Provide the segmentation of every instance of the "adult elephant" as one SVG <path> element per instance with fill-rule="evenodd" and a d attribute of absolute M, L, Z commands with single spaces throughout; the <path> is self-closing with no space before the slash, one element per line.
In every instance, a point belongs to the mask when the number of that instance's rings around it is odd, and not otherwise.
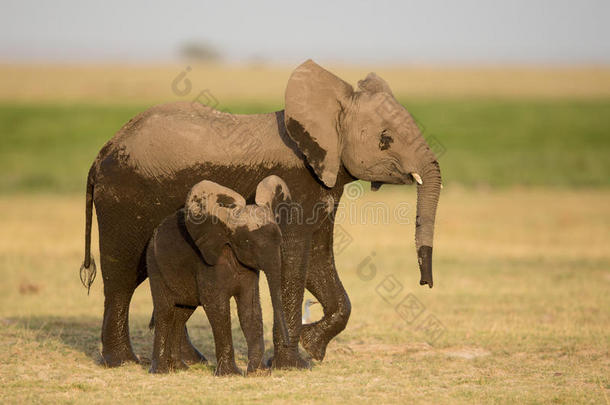
<path fill-rule="evenodd" d="M 282 342 L 279 330 L 273 331 L 276 354 L 274 361 L 276 367 L 305 367 L 306 363 L 298 354 L 298 339 L 314 359 L 323 359 L 328 342 L 345 328 L 351 309 L 349 298 L 340 281 L 334 263 L 332 218 L 346 184 L 357 179 L 370 181 L 374 190 L 382 184 L 418 184 L 417 213 L 415 239 L 421 274 L 420 284 L 432 286 L 431 264 L 435 215 L 441 184 L 440 167 L 411 116 L 395 99 L 386 83 L 373 73 L 359 83 L 359 91 L 309 59 L 293 72 L 287 84 L 284 111 L 255 115 L 235 115 L 219 112 L 198 103 L 180 102 L 153 107 L 130 120 L 100 151 L 90 170 L 87 183 L 85 260 L 83 266 L 85 274 L 93 269 L 90 251 L 91 212 L 94 201 L 98 220 L 102 274 L 104 282 L 105 307 L 102 330 L 103 358 L 108 367 L 136 360 L 129 341 L 128 312 L 133 291 L 147 278 L 144 255 L 147 242 L 162 219 L 182 206 L 189 189 L 200 180 L 205 179 L 230 187 L 250 201 L 254 199 L 257 184 L 268 175 L 276 174 L 286 181 L 299 211 L 282 223 L 282 279 L 283 301 L 290 341 Z M 301 326 L 301 305 L 305 286 L 323 306 L 324 318 L 311 325 Z M 187 334 L 182 343 L 183 357 L 191 361 L 205 360 L 190 344 Z M 326 207 L 326 215 L 319 215 L 321 206 Z"/>

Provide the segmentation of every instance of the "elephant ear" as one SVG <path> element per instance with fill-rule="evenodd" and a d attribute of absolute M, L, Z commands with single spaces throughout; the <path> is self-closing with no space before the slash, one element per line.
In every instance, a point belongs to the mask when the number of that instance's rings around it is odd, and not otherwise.
<path fill-rule="evenodd" d="M 353 87 L 321 67 L 311 60 L 308 60 L 295 69 L 288 81 L 285 96 L 285 124 L 288 135 L 296 144 L 317 176 L 326 186 L 331 187 L 335 185 L 338 172 L 340 167 L 341 145 L 338 129 L 339 114 L 342 109 L 342 103 L 346 102 L 353 93 Z"/>
<path fill-rule="evenodd" d="M 393 96 L 393 94 L 387 82 L 380 77 L 374 72 L 370 72 L 365 79 L 359 81 L 358 84 L 359 89 L 366 92 L 373 93 L 385 92 Z"/>
<path fill-rule="evenodd" d="M 235 216 L 246 206 L 244 198 L 233 190 L 209 181 L 202 181 L 194 186 L 188 194 L 185 205 L 185 224 L 188 232 L 201 253 L 206 263 L 213 266 L 217 263 L 224 246 L 229 243 L 229 235 L 233 228 Z"/>
<path fill-rule="evenodd" d="M 269 209 L 273 215 L 272 218 L 275 220 L 281 209 L 281 203 L 290 203 L 291 199 L 290 192 L 286 183 L 279 177 L 274 174 L 263 179 L 258 185 L 256 190 L 255 203 L 260 207 L 265 207 Z"/>

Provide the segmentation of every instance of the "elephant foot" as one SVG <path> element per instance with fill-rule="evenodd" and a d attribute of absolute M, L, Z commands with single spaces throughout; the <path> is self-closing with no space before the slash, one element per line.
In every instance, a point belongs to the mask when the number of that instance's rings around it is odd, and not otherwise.
<path fill-rule="evenodd" d="M 316 360 L 321 361 L 324 359 L 326 350 L 328 343 L 316 332 L 320 329 L 315 327 L 315 323 L 303 326 L 300 338 L 300 342 L 303 347 L 312 358 Z"/>
<path fill-rule="evenodd" d="M 179 360 L 172 362 L 171 366 L 172 370 L 176 371 L 183 370 L 188 370 L 189 368 L 189 366 L 182 360 Z"/>
<path fill-rule="evenodd" d="M 271 371 L 263 361 L 262 353 L 258 354 L 254 360 L 248 360 L 248 367 L 246 370 L 246 375 L 252 374 L 257 375 L 264 375 L 260 373 L 268 373 Z"/>
<path fill-rule="evenodd" d="M 246 374 L 247 377 L 257 377 L 270 376 L 271 374 L 271 369 L 266 367 L 261 367 L 251 370 L 249 369 Z"/>
<path fill-rule="evenodd" d="M 181 353 L 182 359 L 186 364 L 191 365 L 200 363 L 207 364 L 207 360 L 205 356 L 201 353 L 189 342 L 183 342 L 181 349 Z"/>
<path fill-rule="evenodd" d="M 256 374 L 260 371 L 268 372 L 270 370 L 269 369 L 264 362 L 263 362 L 261 358 L 260 360 L 254 360 L 253 362 L 251 359 L 248 363 L 246 374 L 248 375 L 252 373 Z"/>
<path fill-rule="evenodd" d="M 149 372 L 153 374 L 164 374 L 168 373 L 172 371 L 186 370 L 190 367 L 182 360 L 166 361 L 159 361 L 153 360 Z"/>
<path fill-rule="evenodd" d="M 224 361 L 219 359 L 215 372 L 215 376 L 223 376 L 236 375 L 243 376 L 242 372 L 237 366 L 234 361 L 228 360 Z"/>
<path fill-rule="evenodd" d="M 139 364 L 140 362 L 138 358 L 131 349 L 126 349 L 128 350 L 120 351 L 102 350 L 102 363 L 107 367 L 118 367 L 125 363 L 133 362 Z"/>
<path fill-rule="evenodd" d="M 277 353 L 277 359 L 275 355 L 267 361 L 267 366 L 279 369 L 297 368 L 298 369 L 308 369 L 312 367 L 309 362 L 301 357 L 297 350 L 284 350 Z"/>
<path fill-rule="evenodd" d="M 169 373 L 170 370 L 168 366 L 162 366 L 157 363 L 153 361 L 149 370 L 149 373 L 154 374 L 164 374 Z"/>

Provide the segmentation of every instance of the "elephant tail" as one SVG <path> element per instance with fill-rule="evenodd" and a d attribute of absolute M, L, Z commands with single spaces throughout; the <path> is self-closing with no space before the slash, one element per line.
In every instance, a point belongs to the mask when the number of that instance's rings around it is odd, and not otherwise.
<path fill-rule="evenodd" d="M 96 276 L 96 265 L 91 255 L 91 248 L 90 250 L 91 240 L 92 212 L 93 206 L 94 181 L 95 165 L 93 165 L 89 171 L 87 179 L 86 192 L 86 200 L 85 215 L 86 219 L 85 232 L 85 254 L 84 261 L 80 269 L 80 278 L 89 295 L 90 288 Z"/>
<path fill-rule="evenodd" d="M 154 310 L 152 316 L 151 314 L 151 319 L 149 323 L 149 330 L 154 330 L 154 325 L 155 327 L 154 320 Z"/>

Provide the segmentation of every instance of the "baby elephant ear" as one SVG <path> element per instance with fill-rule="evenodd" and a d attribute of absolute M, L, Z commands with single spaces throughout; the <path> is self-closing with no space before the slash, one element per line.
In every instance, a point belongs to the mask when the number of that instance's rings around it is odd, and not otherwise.
<path fill-rule="evenodd" d="M 258 206 L 269 208 L 276 215 L 281 204 L 291 202 L 291 197 L 290 192 L 286 183 L 279 177 L 274 174 L 263 179 L 258 185 L 256 191 L 255 201 Z"/>
<path fill-rule="evenodd" d="M 245 208 L 245 201 L 242 196 L 232 190 L 209 181 L 202 181 L 192 188 L 185 203 L 185 216 L 184 220 L 186 229 L 198 248 L 206 263 L 212 266 L 216 264 L 222 252 L 223 247 L 229 243 L 229 237 L 234 211 Z"/>
<path fill-rule="evenodd" d="M 366 78 L 358 82 L 358 86 L 360 90 L 371 93 L 375 93 L 384 92 L 390 95 L 394 95 L 393 94 L 387 82 L 380 77 L 376 73 L 372 72 L 367 75 Z"/>

